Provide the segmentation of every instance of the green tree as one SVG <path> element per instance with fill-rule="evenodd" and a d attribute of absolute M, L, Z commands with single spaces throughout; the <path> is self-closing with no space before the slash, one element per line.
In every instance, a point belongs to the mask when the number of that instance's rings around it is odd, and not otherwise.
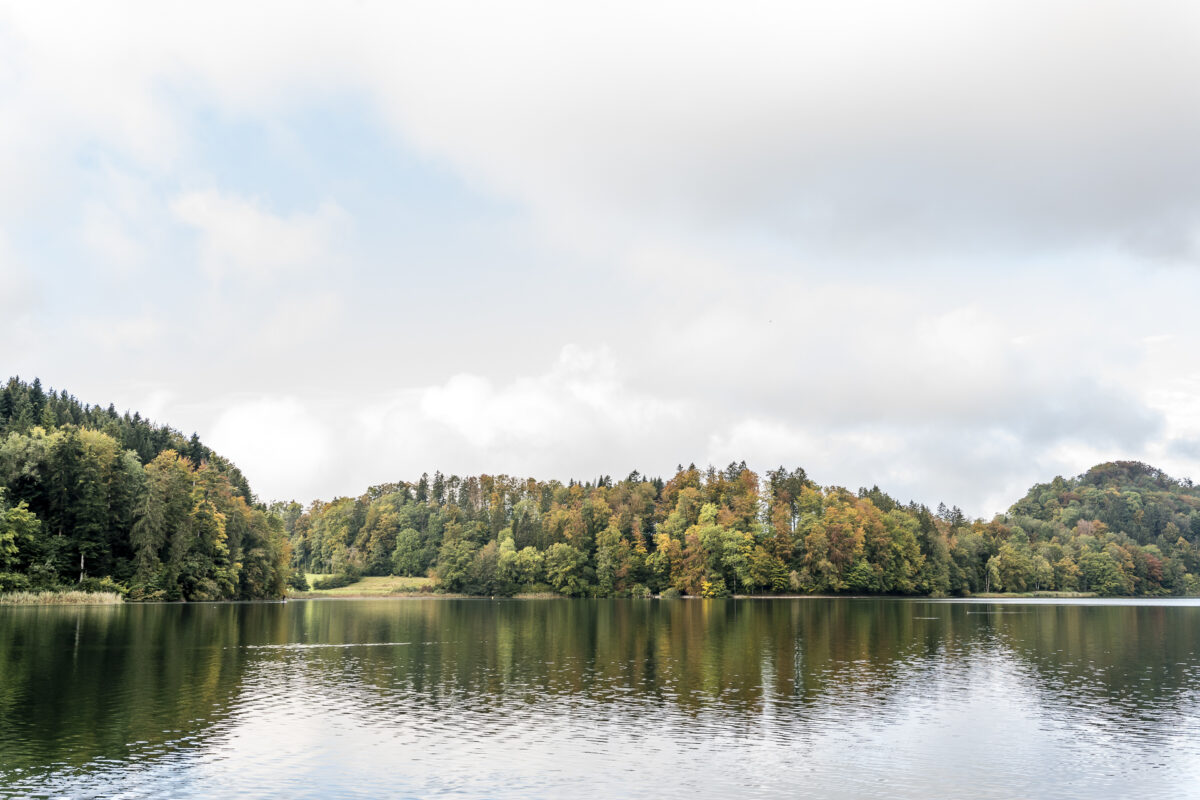
<path fill-rule="evenodd" d="M 395 574 L 407 576 L 414 576 L 423 575 L 428 568 L 428 559 L 424 540 L 420 531 L 410 527 L 402 530 L 395 537 L 395 547 L 392 559 L 392 569 Z"/>
<path fill-rule="evenodd" d="M 479 548 L 472 542 L 457 538 L 446 540 L 440 551 L 436 570 L 438 581 L 446 590 L 453 592 L 463 591 L 470 577 L 470 570 L 475 555 Z"/>
<path fill-rule="evenodd" d="M 27 504 L 23 500 L 14 506 L 9 506 L 1 489 L 0 492 L 0 571 L 7 572 L 16 569 L 21 565 L 23 553 L 29 553 L 41 532 L 41 523 L 33 513 L 29 511 Z"/>
<path fill-rule="evenodd" d="M 1085 591 L 1090 591 L 1105 595 L 1123 595 L 1130 591 L 1129 581 L 1118 562 L 1107 550 L 1100 551 L 1088 550 L 1081 555 L 1079 561 L 1081 588 Z"/>
<path fill-rule="evenodd" d="M 554 543 L 546 553 L 544 561 L 548 581 L 553 588 L 563 594 L 570 596 L 577 596 L 587 594 L 591 583 L 587 572 L 587 555 L 577 548 L 565 543 Z"/>
<path fill-rule="evenodd" d="M 999 559 L 995 556 L 991 556 L 987 561 L 986 565 L 985 592 L 1000 591 L 1004 588 L 1001 573 L 999 567 Z"/>
<path fill-rule="evenodd" d="M 531 546 L 522 548 L 517 554 L 515 568 L 517 576 L 517 582 L 522 585 L 532 585 L 541 583 L 546 579 L 543 552 Z"/>

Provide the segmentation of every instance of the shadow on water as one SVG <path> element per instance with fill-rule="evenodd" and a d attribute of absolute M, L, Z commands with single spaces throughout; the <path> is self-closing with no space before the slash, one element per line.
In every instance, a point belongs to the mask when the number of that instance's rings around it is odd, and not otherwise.
<path fill-rule="evenodd" d="M 226 716 L 239 693 L 243 669 L 252 656 L 239 646 L 245 636 L 255 640 L 267 635 L 271 625 L 284 625 L 286 617 L 267 606 L 205 605 L 20 607 L 0 610 L 0 780 L 8 772 L 44 765 L 79 766 L 97 757 L 120 758 L 152 751 L 170 741 L 181 747 Z"/>

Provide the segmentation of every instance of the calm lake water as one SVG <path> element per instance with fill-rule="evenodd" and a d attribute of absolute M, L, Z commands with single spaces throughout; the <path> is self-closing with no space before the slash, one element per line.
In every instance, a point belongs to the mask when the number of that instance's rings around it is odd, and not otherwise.
<path fill-rule="evenodd" d="M 1015 603 L 900 600 L 510 601 L 432 599 L 0 609 L 0 797 L 293 798 L 487 797 L 494 798 L 1117 798 L 1200 797 L 1200 602 Z"/>

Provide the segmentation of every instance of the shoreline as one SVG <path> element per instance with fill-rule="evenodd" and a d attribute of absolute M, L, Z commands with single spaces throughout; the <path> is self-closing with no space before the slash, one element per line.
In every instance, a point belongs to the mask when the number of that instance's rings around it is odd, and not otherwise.
<path fill-rule="evenodd" d="M 862 594 L 819 594 L 735 595 L 723 598 L 706 598 L 682 594 L 677 598 L 664 598 L 657 595 L 646 598 L 616 597 L 610 598 L 575 597 L 544 593 L 503 596 L 470 595 L 458 593 L 419 592 L 390 594 L 328 594 L 317 592 L 289 594 L 286 600 L 395 600 L 418 599 L 493 600 L 632 600 L 636 599 L 655 600 L 703 600 L 707 599 L 726 600 L 902 600 L 929 601 L 1032 600 L 1179 600 L 1196 599 L 1196 595 L 1145 596 L 1103 595 L 1095 593 L 1069 592 L 993 593 L 957 596 Z"/>
<path fill-rule="evenodd" d="M 1024 600 L 1035 601 L 1071 601 L 1078 600 L 1101 601 L 1127 601 L 1133 603 L 1188 601 L 1200 599 L 1198 595 L 1145 596 L 1103 595 L 1092 593 L 1023 593 L 1005 594 L 995 593 L 959 596 L 901 595 L 809 595 L 799 594 L 777 595 L 735 595 L 723 598 L 708 598 L 684 595 L 677 598 L 654 596 L 647 598 L 607 598 L 573 597 L 550 594 L 527 594 L 500 597 L 451 593 L 418 592 L 390 594 L 329 594 L 310 592 L 293 594 L 278 599 L 186 601 L 159 601 L 145 602 L 95 597 L 74 592 L 68 597 L 56 597 L 57 593 L 45 593 L 48 597 L 22 598 L 0 595 L 0 608 L 63 607 L 97 607 L 158 605 L 231 604 L 281 604 L 289 601 L 404 600 L 550 601 L 587 600 L 679 600 L 684 601 L 709 600 L 760 601 L 787 600 L 906 600 L 928 602 L 1008 602 Z"/>

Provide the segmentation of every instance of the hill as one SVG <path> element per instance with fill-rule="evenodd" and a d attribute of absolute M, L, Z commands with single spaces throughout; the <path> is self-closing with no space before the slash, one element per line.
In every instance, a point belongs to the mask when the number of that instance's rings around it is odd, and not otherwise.
<path fill-rule="evenodd" d="M 1010 514 L 1046 522 L 1065 528 L 1074 528 L 1081 520 L 1101 523 L 1110 530 L 1124 534 L 1139 544 L 1173 545 L 1181 535 L 1193 539 L 1200 536 L 1200 489 L 1188 480 L 1175 480 L 1160 470 L 1140 462 L 1120 461 L 1097 465 L 1078 477 L 1070 479 L 1056 478 L 1050 483 L 1036 485 L 1011 507 Z"/>
<path fill-rule="evenodd" d="M 176 430 L 112 408 L 83 404 L 65 392 L 45 391 L 38 380 L 27 384 L 14 377 L 0 391 L 0 591 L 73 587 L 128 590 L 131 599 L 200 600 L 271 597 L 283 594 L 289 556 L 281 522 L 257 505 L 245 477 L 232 463 L 213 452 L 194 434 L 189 440 Z"/>

